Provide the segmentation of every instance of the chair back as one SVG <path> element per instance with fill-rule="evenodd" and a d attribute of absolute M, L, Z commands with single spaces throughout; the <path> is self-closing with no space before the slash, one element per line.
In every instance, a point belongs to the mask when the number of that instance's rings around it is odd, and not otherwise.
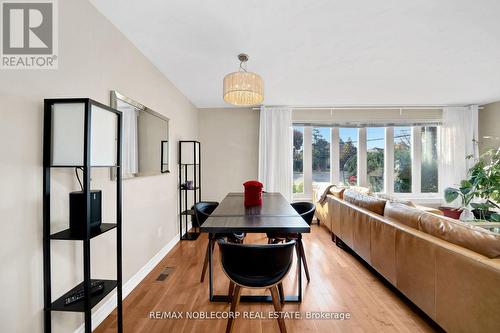
<path fill-rule="evenodd" d="M 221 253 L 221 260 L 223 269 L 230 279 L 239 284 L 248 287 L 265 287 L 273 285 L 281 281 L 287 274 L 292 264 L 295 241 L 291 241 L 287 243 L 275 244 L 241 244 L 229 243 L 219 239 L 219 245 Z"/>
<path fill-rule="evenodd" d="M 195 216 L 197 220 L 199 226 L 201 226 L 212 213 L 218 206 L 220 204 L 217 202 L 213 202 L 203 201 L 195 204 L 194 207 Z"/>
<path fill-rule="evenodd" d="M 314 203 L 308 202 L 296 202 L 291 204 L 291 205 L 302 217 L 309 225 L 311 225 L 313 217 L 314 217 L 315 211 L 316 208 Z"/>

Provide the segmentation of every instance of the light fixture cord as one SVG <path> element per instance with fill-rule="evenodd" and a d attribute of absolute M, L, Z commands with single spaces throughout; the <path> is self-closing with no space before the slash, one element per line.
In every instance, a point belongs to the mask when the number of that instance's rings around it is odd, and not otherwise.
<path fill-rule="evenodd" d="M 245 63 L 245 67 L 246 67 L 246 63 L 245 61 L 241 61 L 240 64 L 240 66 L 239 66 L 241 70 L 244 70 L 242 71 L 247 72 L 247 69 L 243 67 L 244 62 Z"/>
<path fill-rule="evenodd" d="M 78 169 L 81 169 L 83 172 L 83 168 L 75 168 L 75 172 L 77 179 L 82 191 L 83 191 L 83 186 L 78 173 Z"/>

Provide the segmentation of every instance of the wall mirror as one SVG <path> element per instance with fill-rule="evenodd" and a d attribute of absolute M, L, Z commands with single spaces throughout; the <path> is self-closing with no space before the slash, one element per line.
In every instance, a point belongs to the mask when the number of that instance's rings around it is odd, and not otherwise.
<path fill-rule="evenodd" d="M 123 112 L 122 143 L 122 174 L 123 178 L 130 178 L 134 177 L 156 175 L 169 172 L 169 158 L 170 154 L 169 135 L 169 119 L 138 102 L 115 91 L 111 91 L 111 107 Z M 111 179 L 116 179 L 116 170 L 111 169 Z"/>

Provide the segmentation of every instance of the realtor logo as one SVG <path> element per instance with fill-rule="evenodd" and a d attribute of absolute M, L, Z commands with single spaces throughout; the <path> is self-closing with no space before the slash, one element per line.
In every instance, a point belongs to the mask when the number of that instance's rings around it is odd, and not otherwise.
<path fill-rule="evenodd" d="M 3 1 L 1 4 L 2 33 L 1 35 L 2 39 L 1 43 L 2 47 L 0 68 L 4 69 L 57 69 L 57 13 L 55 0 L 46 0 L 44 1 Z"/>

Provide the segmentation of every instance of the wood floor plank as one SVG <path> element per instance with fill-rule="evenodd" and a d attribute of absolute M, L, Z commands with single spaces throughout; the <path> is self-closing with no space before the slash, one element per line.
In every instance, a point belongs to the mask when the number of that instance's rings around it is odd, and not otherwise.
<path fill-rule="evenodd" d="M 371 270 L 358 258 L 339 248 L 332 242 L 328 230 L 323 226 L 312 225 L 310 234 L 304 234 L 303 240 L 311 277 L 309 284 L 303 275 L 303 303 L 286 303 L 282 311 L 317 312 L 349 312 L 351 316 L 349 320 L 307 319 L 294 320 L 284 319 L 288 332 L 433 332 L 440 329 Z M 208 240 L 206 235 L 202 235 L 195 241 L 185 241 L 178 243 L 158 265 L 131 293 L 124 301 L 124 331 L 128 333 L 185 332 L 195 333 L 202 332 L 224 332 L 228 320 L 220 319 L 186 319 L 186 312 L 230 311 L 230 303 L 214 303 L 208 301 L 208 271 L 204 283 L 199 282 L 203 261 Z M 241 317 L 235 320 L 233 332 L 270 333 L 279 332 L 277 319 L 245 319 Z M 214 274 L 214 289 L 217 294 L 226 294 L 230 283 L 221 268 L 217 245 L 214 252 L 215 265 Z M 274 309 L 272 303 L 240 303 L 237 309 L 241 312 L 262 312 L 266 314 Z M 296 264 L 295 259 L 292 269 L 283 283 L 285 295 L 296 293 L 297 283 Z M 116 331 L 116 311 L 112 312 L 95 331 L 99 333 L 110 333 Z M 185 316 L 181 319 L 149 319 L 150 311 L 181 311 Z M 249 233 L 244 243 L 267 243 L 266 235 Z M 155 281 L 166 267 L 174 267 L 173 273 L 164 281 Z M 268 290 L 255 290 L 243 289 L 241 294 L 269 294 Z"/>

